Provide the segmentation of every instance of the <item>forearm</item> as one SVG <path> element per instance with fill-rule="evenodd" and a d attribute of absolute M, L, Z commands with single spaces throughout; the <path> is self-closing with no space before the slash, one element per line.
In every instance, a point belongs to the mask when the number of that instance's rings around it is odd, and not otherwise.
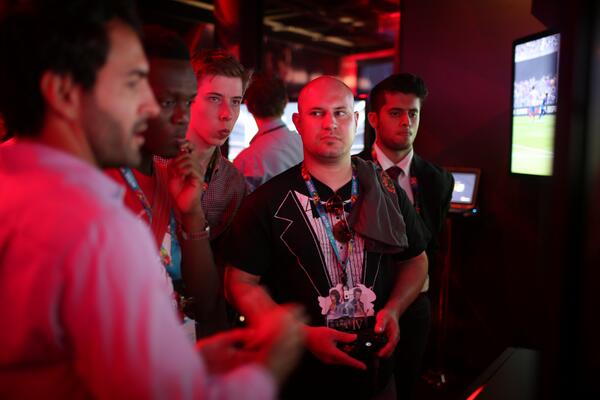
<path fill-rule="evenodd" d="M 405 310 L 409 307 L 419 294 L 427 276 L 428 266 L 427 255 L 423 251 L 421 254 L 403 262 L 396 266 L 397 270 L 394 286 L 390 297 L 384 308 L 398 318 L 403 314 Z"/>
<path fill-rule="evenodd" d="M 228 301 L 243 315 L 251 322 L 258 320 L 268 312 L 278 306 L 266 291 L 259 283 L 259 277 L 244 272 L 228 264 L 225 270 L 225 295 Z"/>
<path fill-rule="evenodd" d="M 182 253 L 182 262 L 181 267 L 183 280 L 185 285 L 186 295 L 195 299 L 196 307 L 196 312 L 199 313 L 198 319 L 205 319 L 201 317 L 210 317 L 210 313 L 214 312 L 218 297 L 220 295 L 220 283 L 217 270 L 214 261 L 209 239 L 207 233 L 206 237 L 198 238 L 189 238 L 186 240 L 180 237 L 180 242 Z M 189 235 L 204 232 L 205 220 L 203 215 L 188 215 L 181 218 L 182 229 Z"/>

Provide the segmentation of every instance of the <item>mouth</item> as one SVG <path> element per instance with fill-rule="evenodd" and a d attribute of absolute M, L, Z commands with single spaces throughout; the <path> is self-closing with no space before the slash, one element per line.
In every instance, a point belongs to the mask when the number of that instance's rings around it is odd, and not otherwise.
<path fill-rule="evenodd" d="M 217 136 L 221 139 L 225 139 L 230 135 L 231 131 L 232 130 L 226 129 L 222 129 L 217 131 Z"/>
<path fill-rule="evenodd" d="M 342 139 L 340 137 L 329 135 L 321 137 L 322 142 L 323 141 L 342 141 Z"/>
<path fill-rule="evenodd" d="M 135 146 L 139 148 L 140 147 L 145 143 L 145 138 L 143 134 L 143 131 L 136 131 L 138 132 L 134 132 L 133 139 Z"/>

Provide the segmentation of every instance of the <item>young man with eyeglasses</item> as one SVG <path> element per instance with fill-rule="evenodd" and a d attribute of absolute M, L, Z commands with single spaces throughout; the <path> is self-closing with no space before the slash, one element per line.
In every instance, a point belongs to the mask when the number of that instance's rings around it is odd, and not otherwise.
<path fill-rule="evenodd" d="M 282 394 L 282 398 L 336 397 L 359 398 L 393 398 L 395 394 L 391 377 L 390 357 L 399 339 L 398 318 L 417 296 L 427 275 L 427 260 L 424 252 L 428 234 L 405 195 L 375 164 L 351 157 L 350 148 L 355 135 L 358 116 L 353 110 L 353 97 L 349 88 L 336 78 L 324 76 L 316 79 L 303 88 L 299 97 L 299 110 L 292 118 L 303 141 L 304 161 L 261 186 L 244 202 L 232 227 L 230 262 L 226 270 L 226 297 L 251 321 L 260 321 L 266 312 L 282 302 L 302 303 L 311 318 L 306 327 L 308 354 Z M 373 352 L 362 348 L 360 360 L 340 349 L 355 350 L 365 337 L 370 338 L 368 343 L 381 345 Z M 361 315 L 354 317 L 354 293 L 360 293 Z"/>

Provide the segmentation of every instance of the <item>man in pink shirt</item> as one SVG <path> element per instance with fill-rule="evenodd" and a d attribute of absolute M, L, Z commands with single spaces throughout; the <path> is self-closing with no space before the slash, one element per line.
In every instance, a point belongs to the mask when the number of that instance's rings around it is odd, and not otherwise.
<path fill-rule="evenodd" d="M 140 153 L 146 121 L 158 113 L 158 106 L 147 82 L 148 66 L 136 29 L 136 19 L 126 2 L 101 0 L 91 1 L 39 0 L 16 5 L 0 18 L 0 53 L 9 56 L 0 58 L 0 112 L 17 139 L 13 145 L 0 147 L 0 317 L 3 327 L 0 331 L 0 398 L 257 398 L 272 398 L 300 355 L 301 333 L 292 311 L 280 308 L 270 315 L 267 322 L 250 331 L 231 331 L 198 343 L 198 353 L 178 323 L 169 290 L 168 280 L 149 229 L 122 205 L 123 190 L 99 169 L 105 167 L 134 166 L 140 162 Z"/>

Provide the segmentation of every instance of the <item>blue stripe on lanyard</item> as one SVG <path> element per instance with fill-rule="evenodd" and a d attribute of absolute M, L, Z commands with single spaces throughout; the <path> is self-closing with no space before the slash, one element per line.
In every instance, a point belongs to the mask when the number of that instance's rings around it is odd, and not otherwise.
<path fill-rule="evenodd" d="M 346 260 L 342 260 L 341 255 L 337 247 L 335 238 L 333 234 L 333 228 L 325 210 L 319 199 L 320 199 L 316 188 L 309 175 L 307 174 L 308 179 L 305 178 L 305 182 L 310 196 L 315 206 L 326 231 L 330 244 L 335 254 L 336 258 L 341 266 L 343 271 L 344 280 L 347 281 L 346 265 L 350 257 L 350 253 L 353 245 L 350 243 L 349 251 Z M 353 167 L 352 172 L 352 179 L 351 198 L 358 198 L 358 184 L 356 174 Z M 341 211 L 345 213 L 345 210 Z"/>

